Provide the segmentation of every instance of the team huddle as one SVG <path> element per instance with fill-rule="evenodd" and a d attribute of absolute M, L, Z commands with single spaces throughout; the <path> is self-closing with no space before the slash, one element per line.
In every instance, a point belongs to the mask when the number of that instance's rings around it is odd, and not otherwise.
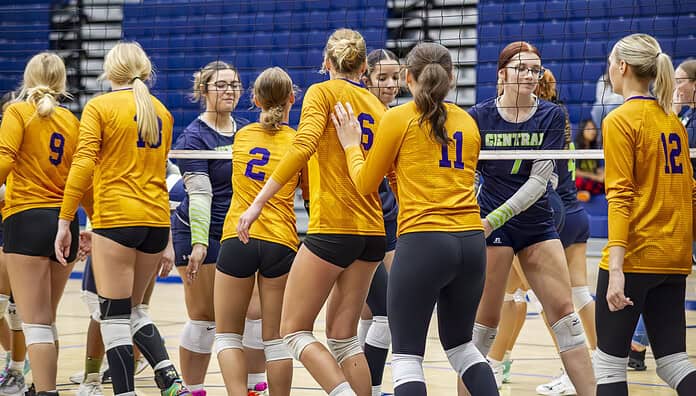
<path fill-rule="evenodd" d="M 204 380 L 214 351 L 229 395 L 291 395 L 294 358 L 300 362 L 330 396 L 381 395 L 385 362 L 391 346 L 394 394 L 400 396 L 427 394 L 422 364 L 430 321 L 436 308 L 440 341 L 455 372 L 459 395 L 498 395 L 507 343 L 495 338 L 504 304 L 514 300 L 518 282 L 527 284 L 537 296 L 565 370 L 576 395 L 628 395 L 626 369 L 632 333 L 642 313 L 656 359 L 658 376 L 681 395 L 696 395 L 696 369 L 685 352 L 684 282 L 690 272 L 696 193 L 684 126 L 672 110 L 674 67 L 655 39 L 642 33 L 623 37 L 608 54 L 611 85 L 626 101 L 603 121 L 607 199 L 609 203 L 609 240 L 600 264 L 596 304 L 587 287 L 585 247 L 588 236 L 587 214 L 577 200 L 571 161 L 538 160 L 478 161 L 480 150 L 560 150 L 569 148 L 568 114 L 544 88 L 550 73 L 543 68 L 541 54 L 531 43 L 513 42 L 501 51 L 498 63 L 498 96 L 465 110 L 446 100 L 455 79 L 450 51 L 437 43 L 419 43 L 402 62 L 384 48 L 368 52 L 363 38 L 356 30 L 338 29 L 327 40 L 322 68 L 330 78 L 306 89 L 298 129 L 289 126 L 289 114 L 297 95 L 289 74 L 278 66 L 264 70 L 253 82 L 253 104 L 261 110 L 256 123 L 232 115 L 243 89 L 237 69 L 222 60 L 205 65 L 195 74 L 192 97 L 204 110 L 173 143 L 173 116 L 148 88 L 153 66 L 138 43 L 119 43 L 106 54 L 103 77 L 112 89 L 88 101 L 79 120 L 58 102 L 66 94 L 66 71 L 61 57 L 44 51 L 27 63 L 20 92 L 4 111 L 0 133 L 0 183 L 5 183 L 2 268 L 8 274 L 0 279 L 0 310 L 10 305 L 11 363 L 0 384 L 1 394 L 24 393 L 23 371 L 27 352 L 33 374 L 32 393 L 57 395 L 58 338 L 55 323 L 58 304 L 75 261 L 88 257 L 84 288 L 91 318 L 84 373 L 78 374 L 79 395 L 100 395 L 104 355 L 115 395 L 135 395 L 134 376 L 146 360 L 162 395 L 206 395 Z M 147 308 L 155 277 L 167 274 L 175 265 L 183 280 L 188 319 L 181 335 L 178 371 Z M 230 151 L 230 159 L 168 159 L 169 149 Z M 308 232 L 301 243 L 297 233 L 293 199 L 300 187 L 309 217 Z M 325 306 L 327 345 L 313 337 L 314 323 Z M 390 108 L 401 88 L 408 88 L 414 100 Z M 79 205 L 86 211 L 91 226 L 81 232 L 76 217 Z M 169 190 L 180 190 L 182 202 L 171 208 Z M 182 175 L 174 187 L 170 174 Z"/>

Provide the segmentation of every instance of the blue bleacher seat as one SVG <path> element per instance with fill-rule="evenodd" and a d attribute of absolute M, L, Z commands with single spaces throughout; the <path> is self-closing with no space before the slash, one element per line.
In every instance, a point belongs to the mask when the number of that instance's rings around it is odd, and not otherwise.
<path fill-rule="evenodd" d="M 502 31 L 502 24 L 497 24 L 490 23 L 486 24 L 480 24 L 477 28 L 478 36 L 478 40 L 480 43 L 495 42 L 499 41 L 501 39 Z"/>
<path fill-rule="evenodd" d="M 502 48 L 501 46 L 494 44 L 485 44 L 487 45 L 482 45 L 478 47 L 478 62 L 496 62 L 499 56 L 499 53 Z"/>
<path fill-rule="evenodd" d="M 696 37 L 692 36 L 691 37 L 679 38 L 676 39 L 675 44 L 674 57 L 679 58 L 694 57 L 694 50 L 696 47 Z"/>
<path fill-rule="evenodd" d="M 479 8 L 479 24 L 492 23 L 497 23 L 502 22 L 504 18 L 503 11 L 503 5 L 494 3 L 485 3 L 481 2 Z"/>
<path fill-rule="evenodd" d="M 364 18 L 362 22 L 363 26 L 367 28 L 372 28 L 385 29 L 387 20 L 387 11 L 385 7 L 380 8 L 369 8 L 365 11 Z"/>
<path fill-rule="evenodd" d="M 692 35 L 696 34 L 696 14 L 693 13 L 689 15 L 679 15 L 676 20 L 677 36 L 683 36 Z M 693 12 L 696 12 L 696 4 L 694 4 L 694 8 Z M 694 52 L 696 53 L 696 48 Z"/>

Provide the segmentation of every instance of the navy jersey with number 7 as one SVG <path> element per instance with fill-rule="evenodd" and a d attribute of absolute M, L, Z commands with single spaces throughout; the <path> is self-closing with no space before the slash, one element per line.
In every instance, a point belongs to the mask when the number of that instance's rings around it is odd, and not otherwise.
<path fill-rule="evenodd" d="M 565 142 L 565 115 L 558 105 L 542 100 L 538 100 L 535 112 L 528 120 L 518 123 L 507 122 L 501 115 L 496 105 L 496 99 L 492 98 L 470 108 L 469 113 L 477 122 L 481 136 L 482 150 L 562 150 Z M 529 178 L 534 160 L 489 160 L 479 162 L 478 167 L 485 181 L 482 185 L 478 200 L 483 218 L 511 198 Z M 546 193 L 539 200 L 525 211 L 515 217 L 511 221 L 535 224 L 546 222 L 552 224 L 552 215 Z"/>

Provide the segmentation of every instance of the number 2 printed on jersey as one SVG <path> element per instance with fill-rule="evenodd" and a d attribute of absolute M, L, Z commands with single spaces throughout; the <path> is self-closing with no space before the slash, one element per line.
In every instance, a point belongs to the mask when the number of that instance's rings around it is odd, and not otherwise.
<path fill-rule="evenodd" d="M 253 156 L 261 155 L 261 158 L 254 158 L 250 160 L 247 164 L 245 172 L 245 176 L 258 181 L 264 181 L 266 173 L 262 171 L 255 171 L 254 168 L 256 166 L 263 166 L 269 163 L 271 153 L 267 149 L 260 147 L 255 147 L 249 151 L 249 154 Z"/>

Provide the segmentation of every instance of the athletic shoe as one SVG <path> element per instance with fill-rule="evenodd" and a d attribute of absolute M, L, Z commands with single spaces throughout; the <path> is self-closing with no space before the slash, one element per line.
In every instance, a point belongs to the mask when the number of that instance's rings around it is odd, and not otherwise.
<path fill-rule="evenodd" d="M 513 361 L 511 360 L 505 360 L 502 362 L 503 368 L 503 370 L 502 383 L 505 384 L 510 382 L 511 372 L 511 365 Z"/>
<path fill-rule="evenodd" d="M 561 375 L 550 382 L 546 384 L 539 385 L 536 389 L 537 394 L 542 395 L 549 395 L 558 396 L 575 395 L 577 394 L 575 389 L 567 374 L 563 370 Z"/>
<path fill-rule="evenodd" d="M 27 390 L 24 394 L 24 396 L 36 396 L 36 393 L 35 386 L 32 382 L 32 384 Z"/>
<path fill-rule="evenodd" d="M 503 373 L 504 369 L 503 364 L 504 363 L 500 362 L 495 363 L 489 362 L 489 366 L 490 365 L 493 372 L 496 384 L 497 385 L 497 389 L 501 389 L 502 388 L 503 380 Z"/>
<path fill-rule="evenodd" d="M 19 371 L 9 370 L 7 375 L 0 384 L 0 396 L 22 396 L 27 390 L 23 374 Z"/>
<path fill-rule="evenodd" d="M 103 396 L 103 392 L 101 384 L 100 377 L 99 373 L 89 373 L 86 379 L 79 387 L 77 392 L 77 396 Z"/>
<path fill-rule="evenodd" d="M 144 356 L 139 356 L 141 357 L 137 359 L 135 363 L 134 374 L 137 375 L 143 372 L 149 365 L 149 364 Z M 109 382 L 110 380 L 110 372 L 109 374 Z"/>
<path fill-rule="evenodd" d="M 182 380 L 177 380 L 166 390 L 161 391 L 161 396 L 192 396 L 192 394 L 183 384 Z"/>
<path fill-rule="evenodd" d="M 249 389 L 248 392 L 248 396 L 269 396 L 268 385 L 266 382 L 260 382 L 260 383 L 255 384 L 254 389 Z"/>
<path fill-rule="evenodd" d="M 101 382 L 103 384 L 107 383 L 111 383 L 111 378 L 110 373 L 108 369 L 108 363 L 106 359 L 104 359 L 100 370 Z M 75 373 L 69 377 L 70 382 L 76 384 L 81 384 L 85 376 L 84 370 L 79 372 Z"/>
<path fill-rule="evenodd" d="M 636 371 L 646 371 L 647 367 L 645 361 L 646 349 L 641 352 L 635 351 L 632 348 L 629 352 L 629 356 L 628 367 Z"/>

